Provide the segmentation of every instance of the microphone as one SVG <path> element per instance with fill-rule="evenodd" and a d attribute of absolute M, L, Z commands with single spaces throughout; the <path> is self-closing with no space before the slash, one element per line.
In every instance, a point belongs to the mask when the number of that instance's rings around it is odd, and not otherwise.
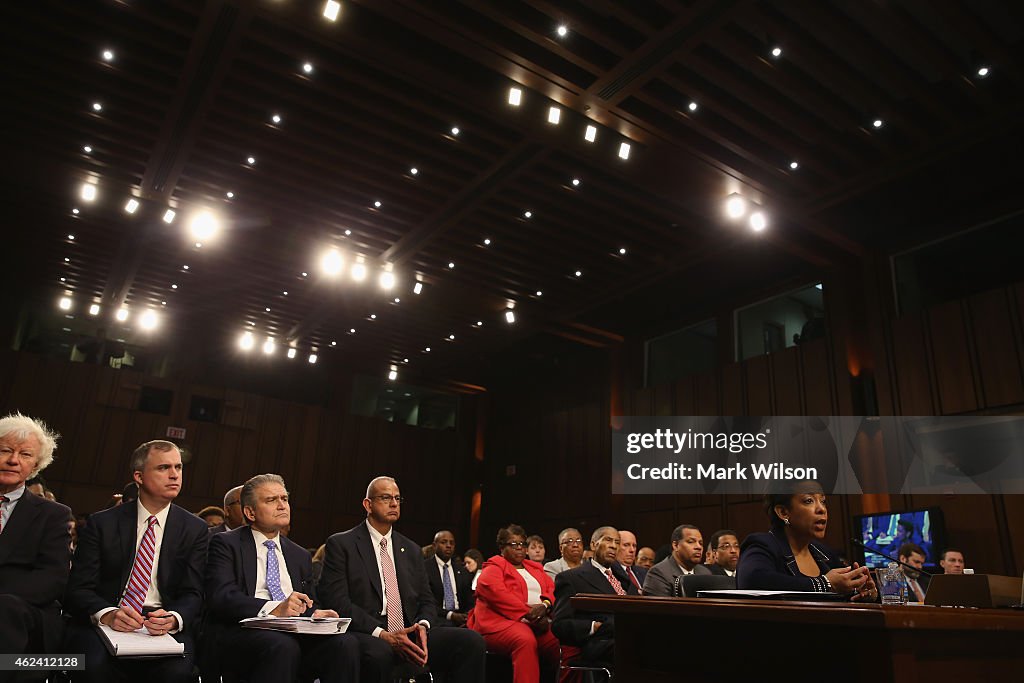
<path fill-rule="evenodd" d="M 856 538 L 851 538 L 852 543 L 868 552 L 879 555 L 906 568 L 918 574 L 922 574 L 931 578 L 933 574 L 923 569 L 918 568 L 894 558 L 887 554 L 877 549 L 871 548 Z"/>

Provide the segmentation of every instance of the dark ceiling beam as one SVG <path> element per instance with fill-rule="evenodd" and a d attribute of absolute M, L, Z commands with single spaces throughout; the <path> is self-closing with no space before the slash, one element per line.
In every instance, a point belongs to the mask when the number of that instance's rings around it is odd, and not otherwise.
<path fill-rule="evenodd" d="M 972 43 L 979 59 L 992 60 L 988 65 L 1001 75 L 1005 75 L 1020 88 L 1024 83 L 1024 78 L 1019 67 L 1019 57 L 1010 50 L 999 35 L 966 8 L 958 3 L 938 2 L 928 4 L 929 10 L 937 13 L 944 21 L 950 31 L 963 35 Z M 982 64 L 965 64 L 964 67 L 970 75 Z"/>

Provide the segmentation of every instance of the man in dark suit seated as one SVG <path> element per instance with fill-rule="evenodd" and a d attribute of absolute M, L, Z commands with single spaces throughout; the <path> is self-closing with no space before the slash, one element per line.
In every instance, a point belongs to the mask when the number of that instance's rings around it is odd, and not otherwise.
<path fill-rule="evenodd" d="M 703 541 L 699 528 L 684 523 L 674 529 L 671 538 L 672 552 L 665 559 L 653 566 L 648 573 L 643 586 L 644 595 L 668 597 L 672 596 L 675 579 L 679 575 L 701 574 L 708 575 L 712 573 L 707 566 L 701 563 L 703 556 Z"/>
<path fill-rule="evenodd" d="M 614 615 L 575 609 L 570 599 L 578 593 L 598 593 L 610 595 L 638 595 L 637 589 L 622 572 L 615 558 L 620 544 L 620 533 L 613 527 L 605 526 L 596 530 L 592 536 L 590 545 L 595 557 L 576 568 L 559 573 L 555 578 L 555 598 L 552 631 L 562 644 L 580 648 L 581 659 L 589 663 L 611 664 L 613 658 L 614 638 Z"/>
<path fill-rule="evenodd" d="M 86 671 L 75 673 L 74 679 L 106 683 L 121 678 L 144 678 L 148 681 L 180 682 L 190 680 L 193 672 L 194 632 L 198 630 L 202 601 L 202 583 L 208 540 L 207 525 L 201 519 L 172 503 L 182 486 L 182 457 L 175 443 L 155 439 L 139 446 L 131 456 L 132 476 L 139 486 L 139 499 L 91 515 L 76 549 L 65 601 L 65 610 L 73 619 L 63 651 L 85 653 Z M 96 628 L 98 622 L 122 633 L 142 629 L 153 635 L 168 634 L 185 645 L 185 656 L 131 661 L 110 656 Z"/>
<path fill-rule="evenodd" d="M 327 541 L 323 572 L 318 588 L 322 604 L 353 620 L 348 632 L 355 634 L 360 642 L 363 679 L 391 683 L 394 671 L 404 662 L 414 668 L 428 666 L 432 673 L 446 674 L 444 680 L 459 683 L 477 682 L 484 679 L 485 643 L 479 633 L 465 629 L 433 628 L 439 621 L 438 611 L 428 583 L 420 546 L 391 528 L 400 518 L 402 498 L 396 482 L 392 477 L 377 477 L 370 482 L 362 503 L 367 515 L 366 521 L 348 531 L 332 535 Z"/>
<path fill-rule="evenodd" d="M 727 529 L 717 530 L 709 539 L 709 552 L 712 562 L 707 565 L 712 574 L 726 576 L 735 577 L 739 559 L 739 542 L 735 531 Z"/>
<path fill-rule="evenodd" d="M 455 538 L 451 531 L 444 530 L 436 532 L 433 543 L 434 556 L 425 558 L 424 563 L 431 591 L 439 611 L 440 623 L 456 626 L 465 626 L 468 612 L 474 607 L 474 594 L 472 588 L 472 578 L 461 564 L 453 561 L 455 546 Z"/>
<path fill-rule="evenodd" d="M 334 610 L 315 609 L 310 553 L 279 533 L 290 523 L 290 502 L 283 478 L 275 474 L 262 474 L 249 479 L 241 489 L 242 510 L 250 525 L 214 535 L 210 541 L 205 583 L 209 609 L 208 626 L 212 624 L 223 670 L 236 673 L 249 683 L 296 682 L 302 672 L 325 683 L 351 683 L 359 680 L 359 647 L 354 637 L 346 634 L 329 636 L 296 634 L 274 631 L 243 628 L 237 623 L 244 618 L 272 615 L 276 617 L 299 616 L 338 617 Z"/>
<path fill-rule="evenodd" d="M 26 480 L 37 475 L 52 462 L 57 438 L 43 423 L 16 413 L 0 418 L 0 651 L 9 654 L 39 654 L 58 651 L 62 626 L 60 601 L 67 583 L 70 560 L 70 509 L 27 491 Z M 0 672 L 0 681 L 13 680 L 13 672 Z"/>
<path fill-rule="evenodd" d="M 648 569 L 636 565 L 638 543 L 636 537 L 630 530 L 619 530 L 620 538 L 620 543 L 616 559 L 622 571 L 638 591 L 642 592 L 642 586 Z"/>
<path fill-rule="evenodd" d="M 929 581 L 930 576 L 904 567 L 904 571 L 907 581 L 907 586 L 909 590 L 908 601 L 917 602 L 923 604 Z M 926 560 L 925 551 L 915 543 L 908 542 L 901 545 L 898 550 L 898 557 L 899 561 L 912 566 L 918 569 L 922 569 Z"/>

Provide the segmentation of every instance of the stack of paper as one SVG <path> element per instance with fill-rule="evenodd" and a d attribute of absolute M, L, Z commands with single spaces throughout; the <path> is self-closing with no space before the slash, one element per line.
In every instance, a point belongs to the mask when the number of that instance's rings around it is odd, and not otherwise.
<path fill-rule="evenodd" d="M 732 590 L 698 590 L 698 597 L 705 598 L 757 599 L 791 600 L 812 602 L 817 601 L 834 601 L 844 599 L 842 595 L 832 592 L 827 593 L 808 591 L 786 591 L 730 589 Z"/>
<path fill-rule="evenodd" d="M 159 656 L 184 656 L 184 644 L 177 641 L 171 636 L 166 634 L 156 636 L 152 635 L 144 628 L 129 632 L 116 631 L 108 626 L 100 624 L 97 627 L 109 652 L 116 657 Z"/>
<path fill-rule="evenodd" d="M 269 629 L 303 634 L 322 635 L 333 635 L 345 632 L 351 622 L 351 618 L 342 618 L 284 617 L 266 616 L 268 617 L 255 617 L 244 619 L 239 622 L 242 627 Z"/>

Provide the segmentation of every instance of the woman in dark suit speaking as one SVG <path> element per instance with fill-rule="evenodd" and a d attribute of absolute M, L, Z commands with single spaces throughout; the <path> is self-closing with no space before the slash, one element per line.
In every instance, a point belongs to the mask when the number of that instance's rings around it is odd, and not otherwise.
<path fill-rule="evenodd" d="M 773 527 L 769 532 L 752 534 L 743 541 L 737 575 L 738 589 L 820 592 L 850 596 L 852 600 L 874 601 L 878 594 L 867 567 L 846 566 L 831 549 L 821 543 L 827 529 L 828 513 L 825 495 L 817 482 L 802 482 L 788 493 L 765 495 L 765 510 Z"/>

